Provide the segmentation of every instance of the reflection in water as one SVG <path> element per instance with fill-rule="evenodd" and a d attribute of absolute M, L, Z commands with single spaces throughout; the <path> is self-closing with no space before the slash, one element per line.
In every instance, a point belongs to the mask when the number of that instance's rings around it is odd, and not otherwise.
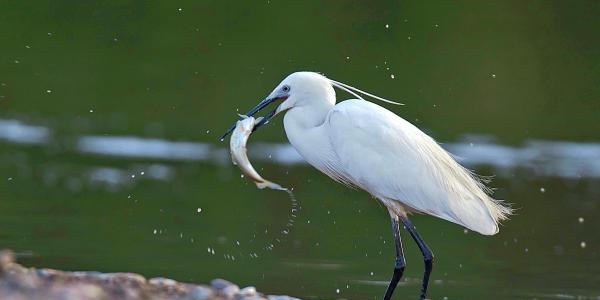
<path fill-rule="evenodd" d="M 95 154 L 124 157 L 141 158 L 149 158 L 173 160 L 211 160 L 211 146 L 208 144 L 188 142 L 174 142 L 158 139 L 143 138 L 127 136 L 85 136 L 78 139 L 77 146 L 77 150 L 81 152 Z"/>
<path fill-rule="evenodd" d="M 310 198 L 333 199 L 320 182 L 308 180 L 298 191 L 299 198 L 310 200 L 306 216 L 301 215 L 294 221 L 299 204 L 288 205 L 282 194 L 255 192 L 252 185 L 243 188 L 244 180 L 225 166 L 231 165 L 227 143 L 191 142 L 129 136 L 64 136 L 49 128 L 25 123 L 20 120 L 0 120 L 0 147 L 10 151 L 0 151 L 0 166 L 5 167 L 2 198 L 12 199 L 2 202 L 4 228 L 24 228 L 25 235 L 8 231 L 0 239 L 18 249 L 40 251 L 38 259 L 48 260 L 57 243 L 75 253 L 85 253 L 91 247 L 102 247 L 101 242 L 87 242 L 88 236 L 114 239 L 121 258 L 137 257 L 150 253 L 145 258 L 159 257 L 148 249 L 176 249 L 159 254 L 170 269 L 172 260 L 183 266 L 194 266 L 185 260 L 191 257 L 206 265 L 201 274 L 213 277 L 215 268 L 254 276 L 255 269 L 246 266 L 261 265 L 266 282 L 274 286 L 285 283 L 282 272 L 302 274 L 308 289 L 343 295 L 350 299 L 365 299 L 364 295 L 378 295 L 388 283 L 388 260 L 370 257 L 374 246 L 384 240 L 372 231 L 381 219 L 375 212 L 367 214 L 360 193 L 348 193 L 348 203 L 329 199 L 318 204 Z M 519 284 L 511 293 L 527 298 L 548 299 L 597 299 L 573 289 L 544 290 L 544 294 L 533 294 L 525 281 L 511 273 L 505 277 L 504 267 L 516 270 L 526 263 L 535 267 L 533 272 L 556 274 L 555 270 L 575 265 L 577 270 L 587 267 L 598 274 L 596 264 L 588 264 L 596 256 L 598 241 L 592 230 L 597 202 L 597 181 L 600 177 L 600 143 L 583 143 L 531 140 L 519 146 L 502 145 L 485 136 L 466 136 L 460 141 L 442 144 L 470 169 L 490 165 L 499 176 L 510 176 L 519 171 L 526 171 L 541 181 L 549 177 L 587 180 L 569 180 L 570 186 L 535 181 L 533 189 L 515 188 L 513 198 L 529 211 L 517 216 L 496 239 L 470 239 L 453 225 L 436 224 L 428 234 L 438 243 L 452 248 L 457 258 L 441 258 L 443 271 L 434 275 L 432 283 L 440 285 L 438 291 L 485 288 L 493 283 L 471 277 L 474 272 L 463 269 L 463 264 L 495 263 L 489 259 L 501 261 L 503 267 L 491 268 L 495 275 L 489 279 Z M 254 142 L 249 147 L 250 160 L 281 165 L 304 165 L 304 161 L 290 145 Z M 592 282 L 587 274 L 563 274 L 545 280 Z M 401 285 L 419 286 L 418 270 L 412 269 Z M 565 235 L 555 221 L 560 218 L 576 229 Z M 344 235 L 349 229 L 352 233 L 353 240 L 331 239 L 331 234 Z M 481 243 L 486 243 L 485 262 L 470 253 L 482 250 Z M 307 294 L 306 290 L 285 286 L 285 293 Z M 130 260 L 122 259 L 120 269 L 135 266 Z M 543 211 L 545 218 L 532 218 L 532 211 Z M 308 168 L 298 168 L 296 178 L 302 178 Z M 34 218 L 23 217 L 30 212 L 42 212 Z M 233 206 L 236 222 L 227 216 Z M 329 213 L 330 209 L 339 213 L 333 220 Z M 339 279 L 332 283 L 324 280 L 327 276 Z M 215 187 L 199 183 L 209 179 Z M 451 260 L 460 261 L 460 267 L 453 267 Z M 331 262 L 332 253 L 342 259 Z M 230 188 L 236 181 L 241 182 L 239 188 Z M 454 238 L 465 239 L 464 243 L 454 243 Z M 51 246 L 44 249 L 37 240 Z M 101 222 L 110 214 L 111 222 Z M 216 174 L 227 180 L 214 180 Z M 190 161 L 204 164 L 177 163 Z"/>
<path fill-rule="evenodd" d="M 135 179 L 149 179 L 163 181 L 169 181 L 174 175 L 174 170 L 170 166 L 155 164 L 150 165 L 141 165 L 130 170 L 125 170 L 112 167 L 92 167 L 87 173 L 87 179 L 92 186 L 103 186 L 110 190 L 114 191 L 123 186 L 130 184 Z"/>
<path fill-rule="evenodd" d="M 600 143 L 585 143 L 531 140 L 518 147 L 497 144 L 488 136 L 466 136 L 462 141 L 454 143 L 446 143 L 442 145 L 457 157 L 460 162 L 469 167 L 490 166 L 495 168 L 499 175 L 505 175 L 512 171 L 519 169 L 529 170 L 536 175 L 567 178 L 600 178 Z M 75 151 L 86 154 L 117 157 L 180 161 L 204 161 L 225 164 L 229 164 L 229 154 L 225 147 L 217 147 L 210 143 L 196 142 L 177 142 L 160 139 L 129 136 L 85 136 L 77 138 Z M 47 144 L 50 140 L 50 130 L 46 127 L 29 125 L 17 120 L 0 120 L 0 139 L 13 143 L 26 144 Z M 254 143 L 249 149 L 249 156 L 254 160 L 270 161 L 285 165 L 306 164 L 302 158 L 290 144 Z M 123 176 L 114 170 L 101 169 L 94 172 L 92 177 L 109 183 L 116 180 L 121 180 Z M 168 175 L 157 175 L 160 179 Z"/>
<path fill-rule="evenodd" d="M 600 177 L 600 143 L 582 143 L 551 141 L 540 141 L 534 140 L 526 142 L 523 147 L 514 147 L 495 144 L 491 142 L 471 142 L 467 140 L 463 142 L 442 145 L 468 167 L 489 166 L 495 167 L 502 174 L 515 169 L 528 169 L 537 175 L 570 178 L 589 178 Z M 221 148 L 217 148 L 207 143 L 176 142 L 154 139 L 145 139 L 134 137 L 81 137 L 78 143 L 78 150 L 82 152 L 103 155 L 176 160 L 194 160 L 224 162 L 228 160 L 228 152 Z M 306 163 L 290 144 L 275 144 L 255 143 L 250 147 L 249 156 L 254 160 L 272 161 L 286 165 Z"/>
<path fill-rule="evenodd" d="M 21 144 L 43 144 L 49 141 L 50 131 L 47 127 L 29 125 L 17 120 L 6 120 L 0 119 L 0 140 L 4 140 L 9 142 Z"/>

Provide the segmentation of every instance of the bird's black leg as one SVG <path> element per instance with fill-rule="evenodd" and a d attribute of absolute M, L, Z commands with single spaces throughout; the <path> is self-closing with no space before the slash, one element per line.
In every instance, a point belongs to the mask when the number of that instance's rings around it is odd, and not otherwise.
<path fill-rule="evenodd" d="M 398 217 L 393 216 L 391 221 L 392 223 L 392 230 L 394 238 L 396 251 L 396 257 L 393 275 L 391 279 L 385 294 L 384 300 L 390 300 L 395 289 L 400 279 L 402 278 L 405 267 L 405 263 L 402 246 L 401 237 L 400 237 Z"/>
<path fill-rule="evenodd" d="M 426 298 L 427 290 L 430 274 L 432 270 L 433 264 L 433 254 L 422 238 L 419 235 L 416 229 L 407 217 L 400 217 L 400 220 L 411 235 L 417 244 L 421 251 L 424 258 L 425 268 L 422 284 L 420 299 L 422 300 Z"/>

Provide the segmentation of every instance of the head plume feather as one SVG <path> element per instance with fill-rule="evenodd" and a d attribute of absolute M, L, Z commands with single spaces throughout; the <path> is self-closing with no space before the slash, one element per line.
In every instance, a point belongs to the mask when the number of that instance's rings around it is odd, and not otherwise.
<path fill-rule="evenodd" d="M 404 105 L 404 104 L 383 98 L 364 91 L 344 83 L 330 79 L 328 78 L 331 83 L 333 86 L 345 91 L 362 100 L 365 100 L 359 93 L 377 100 L 396 105 Z"/>

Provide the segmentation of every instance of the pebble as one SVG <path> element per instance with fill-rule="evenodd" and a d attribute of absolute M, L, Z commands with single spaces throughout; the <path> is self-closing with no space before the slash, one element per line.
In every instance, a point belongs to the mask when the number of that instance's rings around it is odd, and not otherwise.
<path fill-rule="evenodd" d="M 0 285 L 0 295 L 11 295 L 12 299 L 40 299 L 51 300 L 80 299 L 99 300 L 108 299 L 139 300 L 141 295 L 152 295 L 154 299 L 208 300 L 299 300 L 299 299 L 287 296 L 268 296 L 258 292 L 255 287 L 249 286 L 241 289 L 233 283 L 223 279 L 215 279 L 208 285 L 200 285 L 178 282 L 172 279 L 159 277 L 146 280 L 141 274 L 129 273 L 72 272 L 48 269 L 25 268 L 15 262 L 15 257 L 13 252 L 9 250 L 0 251 L 0 277 L 4 283 Z M 70 296 L 65 298 L 66 293 Z"/>
<path fill-rule="evenodd" d="M 197 300 L 212 299 L 214 298 L 214 294 L 213 290 L 207 287 L 201 286 L 196 286 L 190 290 L 188 296 L 190 300 Z"/>
<path fill-rule="evenodd" d="M 240 295 L 248 297 L 253 296 L 255 296 L 257 293 L 256 288 L 252 286 L 248 286 L 240 290 L 239 293 Z"/>

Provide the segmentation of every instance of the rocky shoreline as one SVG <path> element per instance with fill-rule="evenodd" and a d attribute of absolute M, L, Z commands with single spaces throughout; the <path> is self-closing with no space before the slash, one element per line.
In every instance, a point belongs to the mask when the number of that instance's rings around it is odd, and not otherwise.
<path fill-rule="evenodd" d="M 259 292 L 253 287 L 246 287 L 241 289 L 236 285 L 223 279 L 215 279 L 208 285 L 184 283 L 165 278 L 155 278 L 147 279 L 141 275 L 133 273 L 69 272 L 51 269 L 26 268 L 16 263 L 13 251 L 3 249 L 0 253 L 0 299 L 13 300 L 107 300 L 112 299 L 135 300 L 264 300 L 299 300 L 294 297 L 265 295 Z"/>

